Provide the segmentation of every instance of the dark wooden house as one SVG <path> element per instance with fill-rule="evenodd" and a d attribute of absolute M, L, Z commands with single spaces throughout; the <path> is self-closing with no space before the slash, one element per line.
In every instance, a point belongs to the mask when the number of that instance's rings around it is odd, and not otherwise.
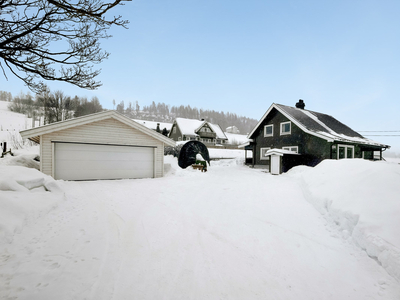
<path fill-rule="evenodd" d="M 305 105 L 302 99 L 293 107 L 273 103 L 249 135 L 250 142 L 245 147 L 246 151 L 252 151 L 252 160 L 246 160 L 248 164 L 269 169 L 274 174 L 285 172 L 294 166 L 299 165 L 315 166 L 324 159 L 346 159 L 353 158 L 376 159 L 374 154 L 378 153 L 378 159 L 382 159 L 382 152 L 391 146 L 372 141 L 364 137 L 330 115 L 320 113 L 304 109 Z"/>

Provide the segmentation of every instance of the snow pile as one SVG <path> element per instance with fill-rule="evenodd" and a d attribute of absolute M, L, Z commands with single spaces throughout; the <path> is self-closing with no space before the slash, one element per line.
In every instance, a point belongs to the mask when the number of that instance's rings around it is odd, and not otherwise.
<path fill-rule="evenodd" d="M 6 242 L 10 243 L 13 239 L 14 235 L 21 232 L 24 226 L 31 224 L 57 206 L 57 204 L 64 196 L 60 187 L 54 179 L 34 169 L 18 166 L 12 166 L 0 165 L 0 243 Z"/>
<path fill-rule="evenodd" d="M 211 159 L 226 159 L 231 158 L 229 159 L 236 158 L 244 158 L 245 156 L 245 151 L 241 149 L 222 149 L 208 148 L 209 154 Z"/>
<path fill-rule="evenodd" d="M 5 157 L 4 158 L 0 158 L 0 165 L 7 166 L 23 166 L 29 168 L 33 168 L 39 170 L 40 170 L 40 165 L 39 160 L 40 162 L 39 150 L 39 146 L 33 146 L 31 147 L 26 147 L 25 149 L 13 150 L 12 149 L 13 156 L 9 154 L 5 155 Z"/>
<path fill-rule="evenodd" d="M 398 164 L 353 159 L 351 160 L 326 160 L 314 168 L 300 166 L 292 169 L 286 176 L 299 178 L 306 199 L 314 205 L 318 211 L 325 215 L 327 219 L 340 228 L 343 238 L 352 240 L 365 251 L 372 258 L 376 260 L 394 277 L 400 280 L 400 235 L 398 231 L 400 227 L 400 168 Z"/>

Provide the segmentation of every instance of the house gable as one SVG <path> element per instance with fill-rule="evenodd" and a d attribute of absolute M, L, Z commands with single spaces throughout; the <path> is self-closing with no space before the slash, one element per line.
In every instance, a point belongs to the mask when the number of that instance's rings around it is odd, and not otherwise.
<path fill-rule="evenodd" d="M 373 151 L 382 151 L 382 148 L 387 148 L 390 146 L 385 145 L 369 140 L 334 118 L 328 115 L 306 110 L 302 108 L 296 108 L 273 103 L 248 136 L 251 141 L 251 145 L 253 152 L 253 165 L 269 165 L 270 161 L 266 152 L 270 149 L 292 149 L 301 155 L 297 157 L 289 156 L 281 161 L 285 163 L 283 170 L 287 170 L 293 166 L 301 164 L 314 166 L 324 159 L 351 158 L 363 158 L 373 156 Z"/>
<path fill-rule="evenodd" d="M 51 124 L 20 132 L 22 137 L 40 141 L 40 170 L 44 173 L 48 175 L 54 176 L 56 167 L 55 162 L 56 145 L 61 143 L 78 144 L 102 145 L 107 147 L 111 146 L 132 147 L 141 148 L 139 147 L 153 148 L 154 170 L 154 177 L 159 177 L 163 176 L 164 145 L 175 146 L 174 141 L 128 118 L 113 111 L 109 111 Z"/>
<path fill-rule="evenodd" d="M 303 109 L 273 103 L 249 135 L 249 139 L 254 138 L 256 132 L 274 108 L 277 110 L 289 120 L 306 133 L 325 140 L 328 142 L 334 142 L 334 141 L 346 143 L 361 144 L 377 148 L 390 148 L 390 146 L 381 144 L 365 138 L 361 135 L 331 116 Z"/>
<path fill-rule="evenodd" d="M 219 125 L 212 124 L 206 121 L 202 121 L 198 120 L 181 118 L 176 118 L 171 129 L 169 136 L 172 139 L 176 141 L 204 138 L 211 141 L 214 139 L 223 140 L 227 140 L 227 138 L 223 132 Z M 175 134 L 174 132 L 174 128 L 176 128 Z"/>
<path fill-rule="evenodd" d="M 175 145 L 174 141 L 166 137 L 161 134 L 150 129 L 120 114 L 115 111 L 105 111 L 101 112 L 76 118 L 50 124 L 26 130 L 20 132 L 22 138 L 27 138 L 37 143 L 40 143 L 40 136 L 58 131 L 83 125 L 88 124 L 99 121 L 109 119 L 114 119 L 129 126 L 130 127 L 138 130 L 152 137 L 161 141 L 166 144 L 171 146 Z"/>
<path fill-rule="evenodd" d="M 41 138 L 41 171 L 46 174 L 53 176 L 53 165 L 54 161 L 52 157 L 54 153 L 54 143 L 59 142 L 81 143 L 94 144 L 107 144 L 111 145 L 115 144 L 133 146 L 151 146 L 156 148 L 156 155 L 155 159 L 158 161 L 163 161 L 164 148 L 164 144 L 160 141 L 142 132 L 116 120 L 111 118 L 78 126 L 42 135 Z M 157 167 L 155 177 L 161 177 L 164 171 L 159 167 Z"/>

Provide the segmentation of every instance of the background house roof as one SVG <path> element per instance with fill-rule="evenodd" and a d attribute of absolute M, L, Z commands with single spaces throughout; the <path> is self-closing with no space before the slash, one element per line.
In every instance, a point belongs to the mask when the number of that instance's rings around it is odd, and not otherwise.
<path fill-rule="evenodd" d="M 210 127 L 216 134 L 218 139 L 227 139 L 227 138 L 222 130 L 219 125 L 213 124 L 209 122 L 193 119 L 180 118 L 176 118 L 175 121 L 178 126 L 179 127 L 182 134 L 183 135 L 193 136 L 193 135 L 197 136 L 197 135 L 196 131 L 202 127 L 206 122 Z"/>
<path fill-rule="evenodd" d="M 347 142 L 370 145 L 386 148 L 390 148 L 390 146 L 379 143 L 366 138 L 339 121 L 332 116 L 304 109 L 273 103 L 255 127 L 248 137 L 251 138 L 254 133 L 274 107 L 275 108 L 304 131 L 308 133 L 330 141 L 338 141 Z"/>

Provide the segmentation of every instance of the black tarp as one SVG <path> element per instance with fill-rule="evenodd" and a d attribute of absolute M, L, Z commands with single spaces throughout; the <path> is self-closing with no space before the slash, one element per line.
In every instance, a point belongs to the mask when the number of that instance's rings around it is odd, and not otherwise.
<path fill-rule="evenodd" d="M 203 158 L 210 166 L 210 162 L 209 153 L 207 147 L 202 143 L 198 141 L 190 141 L 183 145 L 181 149 L 180 154 L 178 160 L 178 165 L 183 169 L 191 165 L 196 163 L 196 154 L 200 154 Z"/>

